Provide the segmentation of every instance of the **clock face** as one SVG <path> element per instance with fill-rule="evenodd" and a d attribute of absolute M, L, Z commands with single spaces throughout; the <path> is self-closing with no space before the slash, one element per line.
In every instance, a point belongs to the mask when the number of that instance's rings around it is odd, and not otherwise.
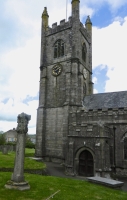
<path fill-rule="evenodd" d="M 83 69 L 83 76 L 86 80 L 87 76 L 87 70 L 85 69 Z"/>
<path fill-rule="evenodd" d="M 58 76 L 62 71 L 62 65 L 58 64 L 54 66 L 53 65 L 52 72 L 52 73 L 54 76 Z"/>

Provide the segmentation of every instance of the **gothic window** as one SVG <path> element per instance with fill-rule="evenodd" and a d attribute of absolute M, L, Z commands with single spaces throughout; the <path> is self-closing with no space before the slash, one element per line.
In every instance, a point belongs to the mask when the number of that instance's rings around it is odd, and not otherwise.
<path fill-rule="evenodd" d="M 57 41 L 54 45 L 54 58 L 58 58 L 64 56 L 64 44 L 63 40 L 60 39 L 58 40 Z"/>
<path fill-rule="evenodd" d="M 82 48 L 82 58 L 85 63 L 86 61 L 86 57 L 87 49 L 85 43 L 83 43 Z"/>
<path fill-rule="evenodd" d="M 124 159 L 127 160 L 127 137 L 125 137 L 124 140 Z"/>

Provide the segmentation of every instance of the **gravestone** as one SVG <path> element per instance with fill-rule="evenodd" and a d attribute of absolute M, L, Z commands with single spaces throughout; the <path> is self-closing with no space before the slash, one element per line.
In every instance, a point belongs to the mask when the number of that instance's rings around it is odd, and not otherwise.
<path fill-rule="evenodd" d="M 25 150 L 26 134 L 28 131 L 28 125 L 29 121 L 31 118 L 31 116 L 24 113 L 20 113 L 22 114 L 18 115 L 17 120 L 18 125 L 16 130 L 17 132 L 17 136 L 16 153 L 15 159 L 14 170 L 11 179 L 5 185 L 5 187 L 9 189 L 26 190 L 30 189 L 30 186 L 26 180 L 25 182 L 24 173 L 24 160 Z"/>
<path fill-rule="evenodd" d="M 7 153 L 8 155 L 8 146 L 6 145 L 4 145 L 2 151 L 2 153 L 6 155 Z"/>

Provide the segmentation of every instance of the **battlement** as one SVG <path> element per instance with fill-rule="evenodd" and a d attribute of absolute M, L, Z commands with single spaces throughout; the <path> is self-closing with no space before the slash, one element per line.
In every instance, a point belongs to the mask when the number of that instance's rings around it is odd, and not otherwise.
<path fill-rule="evenodd" d="M 104 113 L 110 115 L 114 115 L 115 112 L 117 112 L 117 114 L 122 114 L 120 113 L 124 114 L 123 113 L 127 114 L 127 107 L 117 108 L 109 108 L 95 109 L 90 109 L 88 110 L 84 107 L 80 109 L 80 110 L 81 111 L 88 114 L 89 115 L 94 114 L 92 113 L 96 113 L 100 115 L 101 113 L 103 116 Z M 79 111 L 79 110 L 77 110 L 78 113 Z"/>
<path fill-rule="evenodd" d="M 112 108 L 104 109 L 92 109 L 88 110 L 84 108 L 78 108 L 80 109 L 70 111 L 70 124 L 75 122 L 75 123 L 79 125 L 82 123 L 80 122 L 90 123 L 94 123 L 99 121 L 103 122 L 104 120 L 107 124 L 108 122 L 112 123 L 116 123 L 117 121 L 125 123 L 125 122 L 127 119 L 127 107 L 123 107 L 123 108 Z M 124 119 L 123 117 L 124 115 Z"/>
<path fill-rule="evenodd" d="M 119 111 L 117 110 L 121 111 L 123 110 L 127 111 L 127 107 L 113 108 L 109 108 L 95 109 L 88 109 L 84 106 L 81 108 L 79 109 L 81 110 L 77 110 L 77 112 L 82 111 L 86 112 L 91 111 Z"/>
<path fill-rule="evenodd" d="M 80 107 L 77 110 L 73 108 L 72 109 L 69 113 L 69 137 L 80 137 L 78 138 L 84 137 L 88 145 L 87 138 L 103 138 L 108 139 L 111 134 L 110 134 L 113 129 L 114 123 L 115 125 L 115 127 L 120 128 L 116 126 L 120 123 L 122 124 L 126 124 L 127 118 L 127 107 L 120 108 L 106 109 L 96 109 L 86 110 Z M 98 141 L 95 146 L 101 142 L 99 141 Z"/>
<path fill-rule="evenodd" d="M 68 19 L 67 23 L 65 20 L 66 19 L 61 20 L 58 26 L 57 22 L 53 23 L 52 26 L 53 27 L 47 27 L 46 32 L 46 36 L 53 35 L 51 34 L 56 34 L 58 32 L 68 29 L 72 27 L 72 17 L 71 15 Z M 86 28 L 81 22 L 80 24 L 80 31 L 82 34 L 86 39 L 90 44 L 91 38 L 91 37 Z"/>
<path fill-rule="evenodd" d="M 46 32 L 46 36 L 48 36 L 52 34 L 56 34 L 56 33 L 67 29 L 72 27 L 72 18 L 71 15 L 68 19 L 67 23 L 65 20 L 66 19 L 61 20 L 59 25 L 57 25 L 57 22 L 56 22 L 52 24 L 52 28 L 50 27 L 48 27 Z"/>

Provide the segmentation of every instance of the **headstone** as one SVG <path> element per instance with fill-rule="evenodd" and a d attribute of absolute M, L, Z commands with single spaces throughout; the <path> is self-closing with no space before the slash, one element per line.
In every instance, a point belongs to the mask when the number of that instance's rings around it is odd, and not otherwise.
<path fill-rule="evenodd" d="M 15 159 L 14 170 L 11 179 L 6 183 L 5 187 L 9 189 L 26 190 L 30 189 L 30 185 L 25 181 L 24 174 L 24 162 L 25 148 L 26 134 L 28 131 L 28 125 L 29 121 L 31 118 L 31 116 L 24 113 L 20 113 L 22 114 L 18 115 L 17 120 L 18 125 L 16 130 L 17 132 L 17 136 L 16 153 Z"/>
<path fill-rule="evenodd" d="M 5 146 L 4 144 L 2 151 L 2 153 L 6 155 L 7 153 L 8 155 L 8 146 Z"/>

